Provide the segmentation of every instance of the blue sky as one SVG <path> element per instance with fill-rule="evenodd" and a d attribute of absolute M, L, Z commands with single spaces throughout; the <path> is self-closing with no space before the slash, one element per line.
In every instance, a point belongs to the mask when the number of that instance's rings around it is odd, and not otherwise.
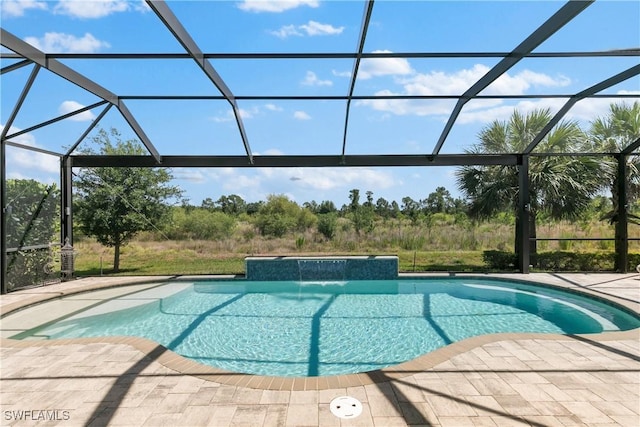
<path fill-rule="evenodd" d="M 363 1 L 167 1 L 204 53 L 314 52 L 355 52 L 364 10 Z M 565 3 L 558 1 L 376 1 L 364 52 L 504 52 L 512 50 Z M 1 0 L 1 27 L 45 52 L 116 53 L 184 53 L 183 49 L 143 1 L 75 1 Z M 451 168 L 428 168 L 218 169 L 173 169 L 175 180 L 193 204 L 225 194 L 238 194 L 249 201 L 263 200 L 268 194 L 286 194 L 298 202 L 332 200 L 339 205 L 347 202 L 350 189 L 371 190 L 378 197 L 399 201 L 406 196 L 421 200 L 440 185 L 459 197 Z M 345 101 L 265 101 L 238 101 L 253 154 L 337 154 L 342 151 Z M 373 100 L 352 102 L 346 154 L 430 154 L 456 101 Z M 244 148 L 227 101 L 127 101 L 127 105 L 161 154 L 243 155 Z M 210 61 L 234 95 L 347 95 L 354 60 L 219 60 Z M 355 95 L 406 94 L 460 95 L 497 63 L 500 58 L 432 59 L 371 59 L 362 62 L 355 88 Z M 220 95 L 192 60 L 60 60 L 118 95 Z M 616 58 L 525 58 L 485 90 L 482 94 L 505 95 L 573 94 L 638 63 L 638 57 Z M 636 48 L 640 47 L 640 2 L 598 0 L 535 50 L 539 52 L 585 51 Z M 23 129 L 100 100 L 45 70 L 41 70 L 14 124 L 14 129 Z M 553 113 L 561 107 L 565 99 L 475 100 L 466 104 L 441 153 L 460 153 L 475 143 L 478 130 L 495 120 L 507 119 L 514 109 L 550 108 Z M 98 108 L 16 138 L 16 142 L 60 153 L 73 144 L 102 110 Z M 8 147 L 7 177 L 57 181 L 57 158 Z M 0 125 L 4 126 L 32 68 L 26 67 L 1 75 Z M 567 116 L 588 126 L 589 121 L 604 114 L 613 98 L 580 101 Z M 114 108 L 101 120 L 98 127 L 119 129 L 125 139 L 136 136 Z M 640 77 L 635 77 L 602 92 L 609 94 L 640 94 Z M 17 61 L 3 58 L 2 67 Z"/>

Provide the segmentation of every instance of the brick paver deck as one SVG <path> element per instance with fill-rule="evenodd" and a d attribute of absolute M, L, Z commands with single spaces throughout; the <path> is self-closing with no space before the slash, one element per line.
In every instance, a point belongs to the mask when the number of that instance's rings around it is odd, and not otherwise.
<path fill-rule="evenodd" d="M 298 381 L 283 379 L 215 373 L 150 342 L 133 338 L 85 339 L 57 341 L 22 341 L 3 339 L 0 355 L 0 425 L 123 426 L 393 426 L 416 425 L 451 426 L 479 425 L 494 426 L 526 425 L 539 426 L 639 426 L 640 422 L 640 330 L 584 336 L 506 334 L 473 338 L 447 347 L 420 358 L 414 363 L 361 376 L 332 377 Z M 624 304 L 637 312 L 640 290 L 640 276 L 604 274 L 532 274 L 515 277 L 583 290 Z M 28 303 L 85 289 L 117 285 L 127 278 L 91 278 L 0 296 L 0 307 L 4 314 Z M 333 397 L 352 395 L 363 403 L 363 412 L 359 417 L 348 420 L 336 418 L 328 408 Z"/>

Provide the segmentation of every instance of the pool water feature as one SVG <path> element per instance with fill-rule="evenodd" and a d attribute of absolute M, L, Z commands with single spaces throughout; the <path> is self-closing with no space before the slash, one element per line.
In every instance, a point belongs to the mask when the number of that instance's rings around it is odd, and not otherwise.
<path fill-rule="evenodd" d="M 601 302 L 549 288 L 493 280 L 453 279 L 417 280 L 283 282 L 219 281 L 169 284 L 117 298 L 49 325 L 28 331 L 13 338 L 59 338 L 128 335 L 151 339 L 184 356 L 204 364 L 235 372 L 282 376 L 321 376 L 370 371 L 401 363 L 468 337 L 503 332 L 535 332 L 580 334 L 640 328 L 638 317 Z"/>
<path fill-rule="evenodd" d="M 346 271 L 347 261 L 339 259 L 334 260 L 330 259 L 297 259 L 299 274 L 299 280 L 302 282 L 307 281 L 334 280 L 344 281 Z"/>

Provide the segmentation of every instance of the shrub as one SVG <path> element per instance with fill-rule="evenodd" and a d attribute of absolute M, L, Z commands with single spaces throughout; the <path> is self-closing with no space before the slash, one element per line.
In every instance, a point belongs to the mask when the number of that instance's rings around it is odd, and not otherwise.
<path fill-rule="evenodd" d="M 284 236 L 288 231 L 294 229 L 296 224 L 295 218 L 279 213 L 275 213 L 271 215 L 263 214 L 258 214 L 256 221 L 256 225 L 262 236 L 280 237 Z"/>
<path fill-rule="evenodd" d="M 8 269 L 7 270 L 7 290 L 9 291 L 20 288 L 52 282 L 60 279 L 59 265 L 52 269 L 46 268 L 53 263 L 50 257 L 49 249 L 41 249 L 39 250 L 10 252 L 7 256 Z"/>
<path fill-rule="evenodd" d="M 534 265 L 538 268 L 549 271 L 601 271 L 612 270 L 614 265 L 615 254 L 610 252 L 590 252 L 584 253 L 561 251 L 537 253 Z"/>
<path fill-rule="evenodd" d="M 271 195 L 267 197 L 267 202 L 261 206 L 258 212 L 255 216 L 255 225 L 263 236 L 280 237 L 294 230 L 303 231 L 313 226 L 317 220 L 316 216 L 308 210 L 300 208 L 294 201 L 289 200 L 287 196 L 283 195 Z"/>
<path fill-rule="evenodd" d="M 628 256 L 629 265 L 628 266 L 629 271 L 634 272 L 636 271 L 636 267 L 640 264 L 640 253 L 629 253 Z"/>
<path fill-rule="evenodd" d="M 318 220 L 317 227 L 319 232 L 325 237 L 330 240 L 334 238 L 337 230 L 337 215 L 334 213 L 330 213 L 326 214 L 318 215 Z"/>
<path fill-rule="evenodd" d="M 231 236 L 236 226 L 236 221 L 234 217 L 217 211 L 212 212 L 205 209 L 193 209 L 188 211 L 183 208 L 176 208 L 173 213 L 173 218 L 172 225 L 167 231 L 168 237 L 178 239 L 213 240 L 221 240 Z"/>
<path fill-rule="evenodd" d="M 516 268 L 517 261 L 517 257 L 515 253 L 511 252 L 493 250 L 483 251 L 483 260 L 489 269 L 494 270 L 512 270 Z"/>
<path fill-rule="evenodd" d="M 298 214 L 297 221 L 297 227 L 298 231 L 304 231 L 313 227 L 314 227 L 318 220 L 317 216 L 307 209 L 306 208 L 300 209 Z"/>
<path fill-rule="evenodd" d="M 536 254 L 532 254 L 531 261 L 532 265 L 536 268 L 545 271 L 612 271 L 614 267 L 615 253 L 611 252 L 586 252 L 556 251 L 540 252 Z M 516 268 L 517 260 L 517 255 L 511 252 L 497 251 L 484 251 L 483 258 L 489 269 L 496 270 L 512 270 Z M 635 270 L 635 265 L 640 262 L 640 256 L 637 254 L 630 254 L 630 270 Z"/>

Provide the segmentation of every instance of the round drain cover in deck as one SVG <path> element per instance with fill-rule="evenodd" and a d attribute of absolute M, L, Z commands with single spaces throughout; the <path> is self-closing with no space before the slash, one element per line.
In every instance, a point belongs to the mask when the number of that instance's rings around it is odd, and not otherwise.
<path fill-rule="evenodd" d="M 343 396 L 335 398 L 331 401 L 330 405 L 330 409 L 332 413 L 336 416 L 340 418 L 347 419 L 358 417 L 362 412 L 362 403 L 358 400 L 352 397 L 348 396 Z"/>

